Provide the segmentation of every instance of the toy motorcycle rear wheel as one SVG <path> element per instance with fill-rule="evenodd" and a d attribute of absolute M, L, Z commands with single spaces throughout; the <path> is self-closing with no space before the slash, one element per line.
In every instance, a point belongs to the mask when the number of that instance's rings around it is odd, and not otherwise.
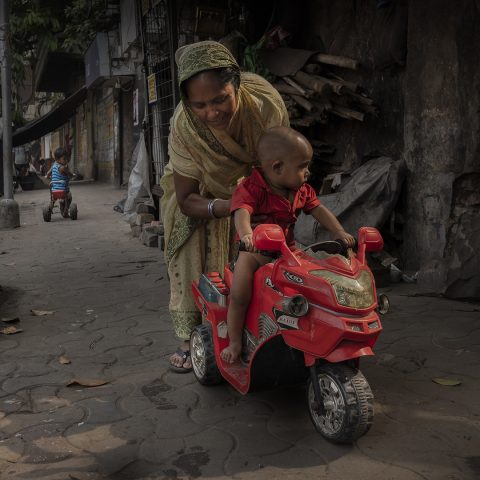
<path fill-rule="evenodd" d="M 204 385 L 215 385 L 221 383 L 223 379 L 217 366 L 215 356 L 212 334 L 212 328 L 210 324 L 203 324 L 196 327 L 193 331 L 190 338 L 190 349 L 193 371 L 195 376 L 199 382 Z"/>
<path fill-rule="evenodd" d="M 327 440 L 337 443 L 350 443 L 367 433 L 373 422 L 373 394 L 367 381 L 359 370 L 343 364 L 326 364 L 317 366 L 317 378 L 319 382 L 325 412 L 320 413 L 316 405 L 314 390 L 310 379 L 307 388 L 307 400 L 310 415 L 317 431 Z"/>

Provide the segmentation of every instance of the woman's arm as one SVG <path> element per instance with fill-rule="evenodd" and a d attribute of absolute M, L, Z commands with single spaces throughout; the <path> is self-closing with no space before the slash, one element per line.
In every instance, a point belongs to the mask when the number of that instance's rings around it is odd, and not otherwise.
<path fill-rule="evenodd" d="M 210 219 L 211 217 L 208 211 L 208 205 L 211 199 L 203 197 L 199 194 L 199 181 L 181 175 L 174 171 L 173 175 L 177 201 L 179 205 L 181 212 L 189 217 Z M 217 199 L 213 206 L 213 211 L 216 217 L 220 218 L 230 216 L 230 200 Z"/>

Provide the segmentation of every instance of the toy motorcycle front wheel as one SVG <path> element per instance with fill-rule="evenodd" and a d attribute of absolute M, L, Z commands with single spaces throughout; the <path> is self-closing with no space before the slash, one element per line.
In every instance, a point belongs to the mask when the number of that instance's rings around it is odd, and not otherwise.
<path fill-rule="evenodd" d="M 317 366 L 317 379 L 319 383 L 323 405 L 323 410 L 317 406 L 312 381 L 309 380 L 307 388 L 307 399 L 310 416 L 318 432 L 328 440 L 337 443 L 350 443 L 367 433 L 373 422 L 373 395 L 366 379 L 360 371 L 344 364 L 327 364 Z"/>
<path fill-rule="evenodd" d="M 191 334 L 190 341 L 190 348 L 193 371 L 195 376 L 199 382 L 204 385 L 215 385 L 221 383 L 223 379 L 217 366 L 215 356 L 212 334 L 212 328 L 210 324 L 203 324 L 196 327 Z"/>

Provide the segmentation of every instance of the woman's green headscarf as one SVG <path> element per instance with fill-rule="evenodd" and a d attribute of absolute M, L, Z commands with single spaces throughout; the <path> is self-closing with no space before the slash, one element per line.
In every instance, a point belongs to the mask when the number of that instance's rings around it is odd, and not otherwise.
<path fill-rule="evenodd" d="M 223 45 L 214 41 L 203 41 L 181 47 L 175 52 L 175 59 L 178 69 L 178 79 L 179 85 L 196 74 L 209 69 L 232 67 L 240 73 L 240 69 L 235 59 L 228 49 Z"/>

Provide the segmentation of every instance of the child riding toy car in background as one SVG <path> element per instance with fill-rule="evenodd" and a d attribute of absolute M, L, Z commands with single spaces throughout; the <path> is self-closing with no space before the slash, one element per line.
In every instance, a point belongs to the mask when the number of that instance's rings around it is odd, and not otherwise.
<path fill-rule="evenodd" d="M 47 174 L 47 178 L 51 178 L 50 189 L 50 202 L 48 206 L 44 207 L 43 212 L 44 221 L 50 222 L 56 200 L 60 200 L 60 212 L 65 219 L 69 217 L 73 220 L 76 220 L 78 214 L 77 205 L 73 203 L 69 185 L 70 179 L 75 176 L 69 169 L 65 150 L 62 146 L 55 150 L 54 156 L 55 161 L 51 168 Z"/>

